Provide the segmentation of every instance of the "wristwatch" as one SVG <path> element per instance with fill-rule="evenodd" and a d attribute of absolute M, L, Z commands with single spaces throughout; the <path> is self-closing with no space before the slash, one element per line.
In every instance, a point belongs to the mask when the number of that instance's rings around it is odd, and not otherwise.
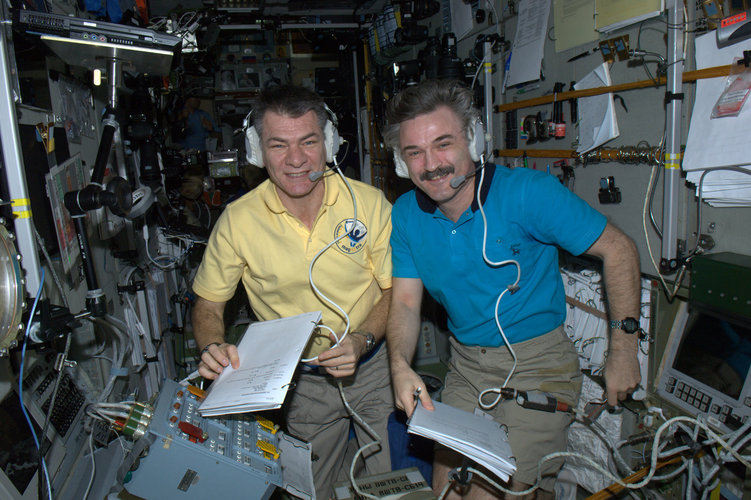
<path fill-rule="evenodd" d="M 363 336 L 365 339 L 365 345 L 366 349 L 365 352 L 368 353 L 372 351 L 376 345 L 376 341 L 374 336 L 372 333 L 364 331 L 353 331 L 349 334 L 353 334 Z"/>
<path fill-rule="evenodd" d="M 632 334 L 640 330 L 640 326 L 638 320 L 632 317 L 628 317 L 620 321 L 616 320 L 611 320 L 609 324 L 611 329 L 619 329 L 623 330 L 626 334 Z"/>

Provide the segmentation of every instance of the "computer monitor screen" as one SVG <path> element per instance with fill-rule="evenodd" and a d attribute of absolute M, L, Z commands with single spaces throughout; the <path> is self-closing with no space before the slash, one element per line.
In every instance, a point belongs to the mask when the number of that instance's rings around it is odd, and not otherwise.
<path fill-rule="evenodd" d="M 695 311 L 689 320 L 675 358 L 673 368 L 735 399 L 740 396 L 751 361 L 751 329 L 747 326 L 708 312 Z"/>
<path fill-rule="evenodd" d="M 657 393 L 667 401 L 679 407 L 690 415 L 706 417 L 707 421 L 718 429 L 731 430 L 751 416 L 751 380 L 749 376 L 751 365 L 751 320 L 694 305 L 685 303 L 680 306 L 672 327 L 658 376 Z"/>

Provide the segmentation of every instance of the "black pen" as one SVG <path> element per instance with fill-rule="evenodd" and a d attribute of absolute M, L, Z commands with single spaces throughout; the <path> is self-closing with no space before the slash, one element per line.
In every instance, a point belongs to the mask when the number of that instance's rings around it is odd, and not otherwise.
<path fill-rule="evenodd" d="M 593 49 L 589 50 L 588 50 L 569 59 L 568 60 L 567 62 L 572 62 L 587 56 L 596 52 L 599 50 L 599 47 L 594 47 Z"/>

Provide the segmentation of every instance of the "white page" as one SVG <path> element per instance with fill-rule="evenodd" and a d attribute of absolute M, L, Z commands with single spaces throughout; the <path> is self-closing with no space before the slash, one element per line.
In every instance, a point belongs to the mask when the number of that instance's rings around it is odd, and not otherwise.
<path fill-rule="evenodd" d="M 321 311 L 270 321 L 251 323 L 237 347 L 240 363 L 237 369 L 228 366 L 211 385 L 205 399 L 199 407 L 199 411 L 202 415 L 244 412 L 250 408 L 261 409 L 277 408 L 281 405 L 304 348 L 317 323 L 321 320 Z M 213 408 L 231 410 L 218 413 L 212 410 Z"/>
<path fill-rule="evenodd" d="M 495 421 L 453 407 L 439 402 L 434 401 L 435 411 L 426 410 L 419 402 L 408 423 L 408 432 L 420 435 L 432 439 L 465 455 L 491 470 L 505 481 L 515 472 L 516 466 L 505 430 Z"/>
<path fill-rule="evenodd" d="M 704 169 L 722 166 L 740 166 L 750 171 L 748 149 L 748 131 L 751 127 L 751 102 L 747 100 L 738 116 L 710 119 L 712 109 L 725 87 L 726 77 L 696 80 L 696 93 L 682 165 L 687 174 L 687 181 L 694 184 L 698 196 L 698 184 Z M 751 206 L 751 199 L 747 185 L 751 175 L 730 171 L 716 171 L 705 175 L 702 197 L 711 206 Z M 711 32 L 695 39 L 697 69 L 732 64 L 735 57 L 741 57 L 744 50 L 751 50 L 751 40 L 746 40 L 721 49 L 717 48 L 715 32 Z M 723 189 L 723 183 L 727 188 Z"/>
<path fill-rule="evenodd" d="M 579 117 L 579 144 L 577 148 L 577 153 L 584 153 L 598 147 L 619 135 L 619 130 L 614 105 L 612 92 L 600 95 L 577 98 L 577 106 Z M 608 63 L 604 62 L 575 84 L 575 90 L 588 89 L 612 85 L 611 81 Z"/>
<path fill-rule="evenodd" d="M 744 165 L 749 163 L 748 145 L 749 131 L 751 127 L 751 100 L 747 100 L 738 116 L 710 119 L 712 108 L 724 89 L 726 77 L 696 80 L 696 94 L 682 166 L 687 171 L 719 166 Z M 716 36 L 714 31 L 695 39 L 697 69 L 733 64 L 734 57 L 742 57 L 744 50 L 751 50 L 751 39 L 720 49 L 716 47 Z"/>
<path fill-rule="evenodd" d="M 746 207 L 751 206 L 751 175 L 729 170 L 710 171 L 704 178 L 702 189 L 702 199 L 712 206 L 719 207 L 727 206 L 730 207 Z M 695 185 L 697 197 L 699 194 L 699 184 L 703 171 L 695 170 L 687 173 L 687 181 Z M 744 167 L 751 172 L 751 166 Z"/>
<path fill-rule="evenodd" d="M 548 25 L 548 20 L 550 9 L 550 0 L 521 0 L 519 7 L 519 12 L 516 32 L 512 50 L 510 65 L 507 76 L 505 74 L 504 88 L 518 84 L 539 79 Z"/>
<path fill-rule="evenodd" d="M 466 3 L 462 0 L 450 0 L 451 23 L 452 29 L 458 41 L 461 40 L 464 36 L 472 30 L 474 21 L 472 11 L 472 6 Z"/>

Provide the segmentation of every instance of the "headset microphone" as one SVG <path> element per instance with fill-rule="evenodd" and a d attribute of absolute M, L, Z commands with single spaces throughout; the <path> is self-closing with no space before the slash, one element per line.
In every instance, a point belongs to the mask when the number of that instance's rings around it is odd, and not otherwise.
<path fill-rule="evenodd" d="M 472 177 L 480 170 L 484 168 L 485 164 L 484 157 L 481 165 L 474 170 L 470 173 L 466 175 L 460 176 L 453 178 L 450 182 L 450 186 L 454 189 L 458 189 L 467 179 Z"/>
<path fill-rule="evenodd" d="M 326 170 L 330 168 L 338 168 L 338 164 L 335 160 L 333 166 L 333 167 L 327 164 L 324 169 L 325 170 L 312 172 L 309 175 L 309 179 L 311 182 L 315 182 L 326 174 Z"/>
<path fill-rule="evenodd" d="M 326 164 L 325 168 L 321 171 L 311 172 L 309 175 L 309 179 L 312 183 L 316 181 L 325 175 L 326 169 L 333 168 L 337 169 L 340 166 L 337 160 L 336 155 L 333 155 L 332 160 L 333 165 Z M 340 139 L 342 144 L 348 141 Z M 346 157 L 346 152 L 345 155 Z"/>

